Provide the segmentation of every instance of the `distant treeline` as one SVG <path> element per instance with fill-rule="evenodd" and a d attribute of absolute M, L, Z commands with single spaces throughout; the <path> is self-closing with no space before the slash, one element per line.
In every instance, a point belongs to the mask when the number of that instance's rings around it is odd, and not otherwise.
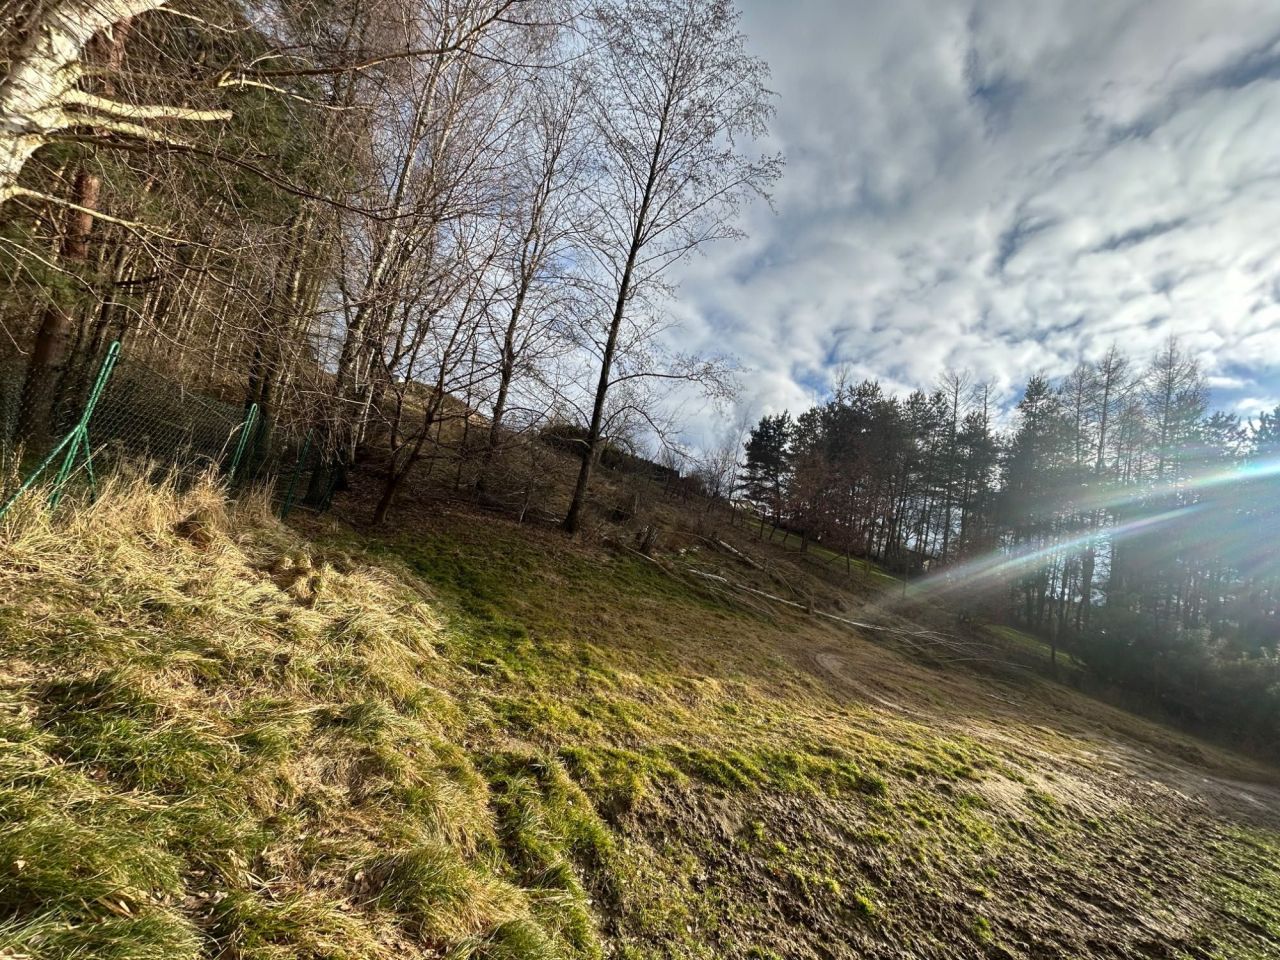
<path fill-rule="evenodd" d="M 1088 663 L 1097 677 L 1154 701 L 1187 722 L 1265 742 L 1280 731 L 1280 617 L 1276 608 L 1280 576 L 1280 408 L 1251 419 L 1209 410 L 1207 383 L 1195 360 L 1171 340 L 1148 364 L 1138 364 L 1114 349 L 1057 382 L 1035 375 L 1027 384 L 1010 430 L 995 428 L 990 386 L 947 372 L 932 392 L 916 391 L 904 399 L 887 395 L 876 381 L 840 386 L 829 401 L 793 417 L 787 413 L 764 417 L 750 433 L 740 490 L 761 512 L 763 527 L 784 527 L 836 550 L 879 560 L 896 570 L 929 571 L 927 582 L 977 613 L 1031 630 Z"/>

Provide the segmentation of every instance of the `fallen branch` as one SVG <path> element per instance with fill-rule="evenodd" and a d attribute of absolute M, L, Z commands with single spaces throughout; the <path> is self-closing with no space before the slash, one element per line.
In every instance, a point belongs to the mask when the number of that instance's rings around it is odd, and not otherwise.
<path fill-rule="evenodd" d="M 750 567 L 762 572 L 766 572 L 764 566 L 753 558 L 724 541 L 719 539 L 699 536 L 699 539 L 716 549 L 726 553 Z"/>

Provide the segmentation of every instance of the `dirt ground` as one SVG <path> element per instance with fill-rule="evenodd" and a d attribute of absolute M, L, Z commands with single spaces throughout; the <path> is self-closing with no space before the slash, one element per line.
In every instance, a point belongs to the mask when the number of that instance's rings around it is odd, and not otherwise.
<path fill-rule="evenodd" d="M 705 885 L 726 901 L 736 932 L 784 957 L 1189 957 L 1200 958 L 1279 957 L 1275 843 L 1280 827 L 1280 775 L 1275 768 L 1099 702 L 1014 664 L 931 645 L 917 634 L 933 630 L 939 617 L 893 609 L 892 596 L 842 591 L 782 551 L 740 536 L 735 547 L 761 561 L 767 573 L 717 559 L 701 566 L 765 593 L 784 583 L 847 619 L 886 627 L 873 631 L 810 615 L 804 629 L 778 631 L 776 651 L 819 683 L 835 702 L 974 741 L 1002 757 L 1003 771 L 987 773 L 958 799 L 992 829 L 975 843 L 937 842 L 929 810 L 912 815 L 909 797 L 890 816 L 916 849 L 907 869 L 899 845 L 876 845 L 884 818 L 860 805 L 829 798 L 671 796 L 642 830 L 647 837 L 700 837 Z M 766 824 L 766 841 L 741 843 L 751 824 Z M 868 905 L 850 907 L 849 889 L 871 891 Z"/>
<path fill-rule="evenodd" d="M 672 747 L 757 752 L 781 738 L 848 746 L 883 789 L 866 793 L 727 785 L 712 776 L 658 782 L 632 810 L 609 818 L 628 867 L 585 878 L 610 955 L 622 957 L 865 958 L 1280 958 L 1280 770 L 1110 705 L 1050 678 L 1044 655 L 1004 647 L 940 603 L 914 595 L 886 577 L 757 539 L 749 528 L 685 523 L 674 510 L 654 558 L 641 559 L 623 542 L 569 542 L 552 529 L 524 528 L 461 508 L 427 511 L 411 523 L 428 542 L 446 587 L 490 574 L 503 583 L 495 605 L 537 641 L 556 636 L 555 657 L 604 662 L 637 678 L 638 692 L 583 680 L 521 696 L 521 717 L 548 717 L 507 732 L 556 750 L 623 746 L 642 753 Z M 600 713 L 605 701 L 622 726 L 606 726 L 590 744 L 554 717 Z M 633 580 L 644 571 L 668 586 L 659 597 Z M 597 584 L 595 574 L 624 566 L 628 574 Z M 670 684 L 678 697 L 648 685 Z"/>

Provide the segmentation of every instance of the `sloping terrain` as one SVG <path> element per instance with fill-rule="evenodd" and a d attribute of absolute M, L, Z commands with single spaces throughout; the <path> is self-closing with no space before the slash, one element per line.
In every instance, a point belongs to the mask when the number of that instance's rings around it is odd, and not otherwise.
<path fill-rule="evenodd" d="M 156 958 L 625 957 L 1280 957 L 1280 797 L 1276 772 L 1085 698 L 949 636 L 943 611 L 894 606 L 891 582 L 872 572 L 844 584 L 812 577 L 777 549 L 728 532 L 765 562 L 688 537 L 654 560 L 465 512 L 417 518 L 396 535 L 371 538 L 327 522 L 289 531 L 252 501 L 229 509 L 212 488 L 179 493 L 120 486 L 53 519 L 34 510 L 6 519 L 0 538 L 0 956 Z"/>

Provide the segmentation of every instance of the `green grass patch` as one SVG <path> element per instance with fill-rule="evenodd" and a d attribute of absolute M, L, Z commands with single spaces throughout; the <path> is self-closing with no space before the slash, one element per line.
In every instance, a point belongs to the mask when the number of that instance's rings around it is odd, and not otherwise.
<path fill-rule="evenodd" d="M 175 500 L 2 546 L 10 570 L 0 629 L 13 628 L 0 699 L 0 956 L 372 960 L 421 955 L 519 960 L 772 956 L 781 944 L 928 944 L 914 918 L 931 917 L 929 935 L 985 947 L 1023 902 L 1055 922 L 1071 923 L 1052 889 L 1037 889 L 1026 866 L 1050 865 L 1074 885 L 1110 884 L 1147 910 L 1174 893 L 1212 919 L 1193 945 L 1207 955 L 1257 957 L 1280 936 L 1280 849 L 1265 831 L 1216 831 L 1194 855 L 1176 843 L 1203 826 L 1130 809 L 1089 810 L 1067 790 L 1073 762 L 1055 756 L 1050 780 L 1044 750 L 1082 743 L 1061 736 L 1022 750 L 1013 723 L 985 737 L 987 688 L 858 648 L 869 683 L 882 684 L 912 712 L 882 709 L 807 669 L 779 646 L 864 644 L 830 627 L 738 609 L 628 554 L 603 552 L 480 518 L 443 519 L 438 528 L 367 545 L 348 532 L 307 544 L 271 523 L 239 521 L 204 502 L 220 539 L 206 550 L 171 532 L 195 506 Z M 1115 865 L 1153 864 L 1141 878 Z"/>

